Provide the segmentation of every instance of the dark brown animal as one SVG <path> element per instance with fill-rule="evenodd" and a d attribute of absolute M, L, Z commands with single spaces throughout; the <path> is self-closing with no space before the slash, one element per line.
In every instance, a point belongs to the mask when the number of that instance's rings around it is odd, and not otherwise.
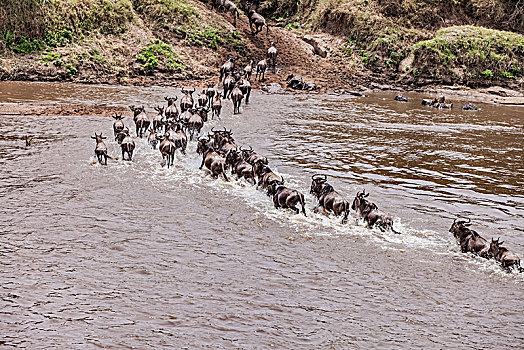
<path fill-rule="evenodd" d="M 367 195 L 364 190 L 362 193 L 358 192 L 352 204 L 351 208 L 356 211 L 359 216 L 363 218 L 369 228 L 376 227 L 380 229 L 383 232 L 389 228 L 394 234 L 400 234 L 400 232 L 395 231 L 393 227 L 393 220 L 391 216 L 380 211 L 377 206 L 373 203 L 366 200 L 365 198 L 369 196 L 369 192 Z"/>
<path fill-rule="evenodd" d="M 264 156 L 259 155 L 254 152 L 251 146 L 249 150 L 241 148 L 239 149 L 241 150 L 243 159 L 253 166 L 254 166 L 255 163 L 259 162 L 263 165 L 268 165 L 268 159 Z"/>
<path fill-rule="evenodd" d="M 276 73 L 276 60 L 278 51 L 277 50 L 273 41 L 271 41 L 270 46 L 267 52 L 269 67 L 271 67 L 273 73 Z"/>
<path fill-rule="evenodd" d="M 233 74 L 228 74 L 226 78 L 224 79 L 223 88 L 223 98 L 226 99 L 230 98 L 230 96 L 236 84 L 236 81 Z"/>
<path fill-rule="evenodd" d="M 218 93 L 216 88 L 215 88 L 213 84 L 209 84 L 207 88 L 204 91 L 205 93 L 208 98 L 208 104 L 206 107 L 209 109 L 211 109 L 214 98 L 217 93 Z"/>
<path fill-rule="evenodd" d="M 248 104 L 249 102 L 250 95 L 251 91 L 251 84 L 248 79 L 244 78 L 242 78 L 239 82 L 238 86 L 241 91 L 245 97 L 245 103 Z"/>
<path fill-rule="evenodd" d="M 234 70 L 235 66 L 235 62 L 236 58 L 230 57 L 228 59 L 220 68 L 219 84 L 222 83 L 223 83 L 223 79 L 229 74 L 231 74 Z"/>
<path fill-rule="evenodd" d="M 95 136 L 91 136 L 91 138 L 96 140 L 96 142 L 95 153 L 98 159 L 98 162 L 103 165 L 107 165 L 107 158 L 111 158 L 107 155 L 107 148 L 104 142 L 103 143 L 103 139 L 106 139 L 106 137 L 103 137 L 101 132 L 98 136 L 95 132 Z"/>
<path fill-rule="evenodd" d="M 449 231 L 453 234 L 460 246 L 463 253 L 470 252 L 476 255 L 478 255 L 484 258 L 490 258 L 489 247 L 489 243 L 475 231 L 470 229 L 469 226 L 471 226 L 471 220 L 465 221 L 455 219 Z"/>
<path fill-rule="evenodd" d="M 244 67 L 244 74 L 247 80 L 250 81 L 251 76 L 253 71 L 253 65 L 254 61 L 252 60 L 251 59 L 248 65 Z"/>
<path fill-rule="evenodd" d="M 195 91 L 195 89 L 188 90 L 183 88 L 182 90 L 181 90 L 184 95 L 182 97 L 180 101 L 180 109 L 182 113 L 188 110 L 189 109 L 193 108 L 194 104 L 194 100 L 192 96 L 192 95 Z"/>
<path fill-rule="evenodd" d="M 157 139 L 160 140 L 159 149 L 163 158 L 163 160 L 167 165 L 168 168 L 172 166 L 173 166 L 176 147 L 175 143 L 169 138 L 169 131 L 165 133 L 163 137 L 157 135 Z"/>
<path fill-rule="evenodd" d="M 510 251 L 506 248 L 501 245 L 505 242 L 499 242 L 499 239 L 496 240 L 492 238 L 489 250 L 490 255 L 497 261 L 501 264 L 503 268 L 509 270 L 512 268 L 517 268 L 520 272 L 524 272 L 520 264 L 520 258 L 514 253 Z"/>
<path fill-rule="evenodd" d="M 256 162 L 253 167 L 254 172 L 257 178 L 257 189 L 261 187 L 267 189 L 269 188 L 270 184 L 275 181 L 282 184 L 284 183 L 283 177 L 274 173 L 268 166 L 261 163 L 262 162 Z M 266 194 L 270 195 L 269 192 Z"/>
<path fill-rule="evenodd" d="M 158 143 L 157 132 L 153 129 L 149 129 L 150 133 L 148 137 L 148 142 L 152 149 L 156 149 Z"/>
<path fill-rule="evenodd" d="M 164 112 L 166 120 L 175 119 L 179 116 L 179 111 L 175 103 L 175 102 L 178 98 L 176 96 L 172 97 L 166 97 L 168 96 L 164 97 L 168 104 Z"/>
<path fill-rule="evenodd" d="M 255 176 L 254 174 L 253 167 L 242 158 L 240 153 L 237 149 L 233 149 L 227 154 L 226 159 L 226 165 L 230 168 L 232 173 L 237 175 L 237 178 L 244 178 L 249 181 L 251 181 L 256 184 Z"/>
<path fill-rule="evenodd" d="M 266 34 L 268 34 L 269 30 L 269 28 L 263 16 L 258 13 L 252 8 L 248 11 L 248 14 L 249 24 L 252 34 L 254 35 L 258 34 L 263 28 L 265 26 L 267 30 Z"/>
<path fill-rule="evenodd" d="M 297 215 L 301 212 L 295 205 L 300 204 L 302 208 L 302 213 L 306 216 L 304 195 L 298 191 L 293 189 L 288 188 L 283 185 L 283 181 L 272 181 L 269 185 L 268 194 L 273 197 L 273 201 L 275 208 L 288 208 L 293 210 Z"/>
<path fill-rule="evenodd" d="M 203 139 L 198 141 L 197 148 L 197 153 L 202 155 L 202 162 L 199 168 L 200 170 L 205 165 L 211 172 L 212 176 L 216 179 L 219 175 L 223 175 L 225 181 L 229 181 L 225 173 L 226 164 L 225 163 L 225 158 L 221 156 Z"/>
<path fill-rule="evenodd" d="M 165 118 L 165 107 L 159 106 L 153 108 L 159 113 L 157 115 L 153 117 L 152 123 L 152 127 L 154 131 L 158 131 L 163 127 Z"/>
<path fill-rule="evenodd" d="M 113 116 L 113 119 L 115 119 L 115 122 L 113 124 L 114 136 L 115 136 L 121 132 L 122 132 L 124 128 L 124 124 L 123 121 L 124 117 L 115 113 L 115 116 Z"/>
<path fill-rule="evenodd" d="M 267 63 L 265 59 L 263 59 L 257 63 L 256 70 L 255 80 L 256 82 L 258 77 L 258 81 L 262 81 L 265 80 L 265 74 L 267 67 Z"/>
<path fill-rule="evenodd" d="M 204 124 L 204 123 L 200 114 L 198 113 L 193 113 L 189 119 L 188 124 L 188 131 L 190 134 L 190 140 L 192 141 L 196 132 L 197 136 L 198 136 Z"/>
<path fill-rule="evenodd" d="M 221 95 L 218 93 L 213 101 L 212 106 L 212 119 L 216 118 L 214 117 L 216 116 L 219 121 L 222 107 L 221 99 Z"/>
<path fill-rule="evenodd" d="M 197 99 L 198 104 L 199 105 L 197 106 L 206 108 L 208 105 L 208 100 L 209 98 L 206 93 L 206 90 L 203 90 L 201 94 L 200 93 Z"/>
<path fill-rule="evenodd" d="M 234 88 L 231 93 L 231 97 L 233 104 L 234 109 L 233 113 L 235 114 L 239 114 L 240 113 L 240 109 L 242 98 L 243 100 L 244 95 L 240 89 L 238 83 Z"/>
<path fill-rule="evenodd" d="M 122 152 L 122 160 L 125 160 L 125 154 L 127 153 L 128 157 L 128 160 L 131 161 L 135 147 L 135 143 L 133 139 L 130 137 L 129 133 L 129 129 L 125 128 L 119 135 L 123 135 L 123 137 L 119 137 L 119 139 L 121 138 L 120 144 Z"/>
<path fill-rule="evenodd" d="M 136 135 L 141 138 L 143 137 L 149 126 L 150 122 L 147 117 L 144 106 L 136 107 L 132 105 L 128 107 L 133 111 L 134 115 L 134 119 L 136 130 Z"/>
<path fill-rule="evenodd" d="M 332 212 L 337 216 L 343 215 L 342 224 L 347 223 L 350 207 L 350 203 L 331 186 L 327 181 L 327 175 L 313 175 L 310 191 L 318 200 L 318 204 L 315 210 L 316 210 L 320 207 Z"/>

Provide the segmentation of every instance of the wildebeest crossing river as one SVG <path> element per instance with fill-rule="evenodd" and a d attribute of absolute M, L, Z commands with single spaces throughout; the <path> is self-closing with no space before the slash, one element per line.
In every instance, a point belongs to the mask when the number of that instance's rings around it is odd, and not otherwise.
<path fill-rule="evenodd" d="M 435 110 L 418 105 L 422 95 L 413 94 L 406 105 L 393 101 L 394 94 L 385 93 L 363 98 L 339 96 L 277 96 L 254 92 L 249 106 L 242 105 L 242 113 L 233 117 L 231 103 L 225 103 L 222 120 L 209 122 L 203 129 L 228 127 L 238 142 L 268 157 L 273 170 L 285 176 L 286 182 L 306 194 L 307 217 L 274 208 L 270 198 L 245 181 L 212 179 L 206 171 L 198 169 L 201 159 L 195 152 L 197 142 L 189 142 L 187 156 L 176 155 L 173 168 L 162 167 L 159 150 L 151 150 L 144 139 L 137 139 L 133 162 L 122 162 L 118 145 L 111 139 L 113 118 L 96 117 L 63 117 L 5 116 L 0 118 L 1 193 L 0 248 L 1 257 L 0 345 L 34 348 L 81 348 L 93 346 L 116 348 L 370 348 L 518 348 L 524 346 L 524 274 L 504 272 L 496 262 L 463 254 L 448 230 L 455 217 L 471 218 L 475 229 L 486 238 L 501 237 L 512 251 L 524 257 L 524 116 L 522 109 L 481 104 L 481 111 Z M 173 89 L 38 83 L 1 83 L 0 102 L 38 101 L 74 104 L 145 105 L 149 115 Z M 400 235 L 368 229 L 352 214 L 345 226 L 337 218 L 312 211 L 316 203 L 308 192 L 313 173 L 325 173 L 336 189 L 351 199 L 364 188 L 379 207 L 392 215 Z M 111 157 L 106 167 L 96 164 L 92 135 L 103 131 Z M 26 149 L 22 141 L 26 134 L 34 135 L 34 144 Z M 123 121 L 131 126 L 130 116 Z"/>

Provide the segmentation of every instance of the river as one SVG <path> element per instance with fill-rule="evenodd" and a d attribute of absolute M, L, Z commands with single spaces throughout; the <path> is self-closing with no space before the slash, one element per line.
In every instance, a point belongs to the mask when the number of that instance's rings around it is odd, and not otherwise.
<path fill-rule="evenodd" d="M 524 274 L 504 272 L 497 263 L 463 253 L 448 230 L 455 217 L 471 218 L 472 228 L 488 239 L 501 237 L 507 247 L 524 258 L 524 109 L 478 103 L 480 111 L 442 110 L 420 106 L 421 94 L 407 94 L 410 103 L 393 102 L 394 93 L 377 93 L 367 97 L 316 95 L 270 95 L 255 91 L 248 106 L 242 105 L 242 113 L 233 117 L 231 104 L 226 102 L 222 120 L 208 122 L 204 129 L 227 127 L 237 142 L 267 156 L 272 169 L 285 177 L 287 185 L 305 193 L 307 217 L 274 208 L 269 197 L 244 181 L 215 179 L 199 167 L 195 141 L 189 144 L 187 157 L 177 153 L 173 169 L 162 168 L 160 153 L 138 138 L 133 162 L 122 162 L 118 145 L 112 139 L 112 117 L 0 116 L 0 262 L 0 346 L 27 348 L 124 348 L 367 349 L 524 348 Z M 39 83 L 0 83 L 0 102 L 30 102 L 122 106 L 144 104 L 151 117 L 155 105 L 165 105 L 164 96 L 181 93 L 165 87 L 136 87 Z M 363 189 L 370 193 L 369 199 L 394 217 L 394 225 L 401 235 L 366 228 L 353 213 L 345 226 L 339 218 L 312 211 L 316 203 L 309 192 L 312 174 L 327 173 L 329 182 L 350 200 Z M 93 132 L 104 132 L 111 157 L 106 167 L 95 164 Z M 34 134 L 34 145 L 25 148 L 23 137 Z M 130 117 L 123 120 L 131 127 Z"/>

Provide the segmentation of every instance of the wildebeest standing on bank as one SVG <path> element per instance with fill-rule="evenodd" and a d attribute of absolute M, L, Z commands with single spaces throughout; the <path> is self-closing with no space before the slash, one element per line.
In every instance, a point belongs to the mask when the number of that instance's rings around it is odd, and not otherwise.
<path fill-rule="evenodd" d="M 143 137 L 148 128 L 150 123 L 145 112 L 145 108 L 144 106 L 136 107 L 132 105 L 128 107 L 131 109 L 129 110 L 133 111 L 134 116 L 134 120 L 136 128 L 136 135 L 141 138 Z"/>
<path fill-rule="evenodd" d="M 492 238 L 489 251 L 490 255 L 496 259 L 505 269 L 509 270 L 514 267 L 518 269 L 521 273 L 523 270 L 520 264 L 520 258 L 514 253 L 510 251 L 506 248 L 501 245 L 505 242 L 499 242 L 499 239 L 496 240 Z"/>
<path fill-rule="evenodd" d="M 96 142 L 95 153 L 98 159 L 98 162 L 103 165 L 107 165 L 107 158 L 109 157 L 107 154 L 107 148 L 104 142 L 102 140 L 107 138 L 102 136 L 102 132 L 98 136 L 95 132 L 95 136 L 91 136 L 91 138 L 96 140 Z"/>
<path fill-rule="evenodd" d="M 389 229 L 396 234 L 400 234 L 400 232 L 395 231 L 393 227 L 393 220 L 391 216 L 380 211 L 377 206 L 373 203 L 366 200 L 365 198 L 369 196 L 369 193 L 365 194 L 365 189 L 362 193 L 358 192 L 352 204 L 351 208 L 357 212 L 361 218 L 363 218 L 369 228 L 376 226 L 383 232 L 387 229 Z"/>
<path fill-rule="evenodd" d="M 268 194 L 273 197 L 273 201 L 275 208 L 292 209 L 296 214 L 300 214 L 300 210 L 295 205 L 300 204 L 302 208 L 302 213 L 306 216 L 304 195 L 296 190 L 285 187 L 283 179 L 281 181 L 275 180 L 270 183 L 268 189 Z"/>
<path fill-rule="evenodd" d="M 267 53 L 269 66 L 272 68 L 272 72 L 275 73 L 276 73 L 276 60 L 278 51 L 277 50 L 273 41 L 271 41 L 270 46 L 268 49 Z"/>
<path fill-rule="evenodd" d="M 261 81 L 265 80 L 265 72 L 267 68 L 267 63 L 265 59 L 263 59 L 257 63 L 256 70 L 255 81 L 257 81 L 257 77 L 259 81 Z"/>
<path fill-rule="evenodd" d="M 339 194 L 327 181 L 327 175 L 319 175 L 317 174 L 312 176 L 312 182 L 310 192 L 312 194 L 317 198 L 318 204 L 316 208 L 321 207 L 329 211 L 331 211 L 337 216 L 343 214 L 342 224 L 347 223 L 350 207 L 350 203 Z"/>

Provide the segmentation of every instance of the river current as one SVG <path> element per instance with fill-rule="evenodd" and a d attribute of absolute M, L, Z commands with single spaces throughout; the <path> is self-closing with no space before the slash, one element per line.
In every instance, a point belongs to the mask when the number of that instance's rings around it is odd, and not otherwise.
<path fill-rule="evenodd" d="M 496 262 L 461 253 L 449 229 L 455 217 L 470 218 L 474 229 L 487 239 L 500 237 L 508 248 L 524 259 L 524 109 L 478 104 L 480 111 L 462 111 L 458 102 L 453 110 L 435 110 L 420 105 L 421 94 L 407 94 L 410 103 L 393 102 L 394 93 L 379 93 L 366 97 L 323 95 L 270 95 L 256 91 L 241 114 L 233 116 L 231 102 L 225 102 L 222 120 L 206 123 L 205 133 L 212 127 L 231 129 L 236 142 L 268 157 L 271 168 L 306 196 L 307 217 L 274 208 L 269 197 L 245 181 L 214 179 L 200 165 L 195 142 L 189 142 L 187 157 L 177 153 L 173 169 L 162 168 L 160 151 L 151 149 L 144 139 L 137 139 L 133 162 L 122 162 L 118 144 L 112 140 L 112 117 L 0 116 L 0 347 L 79 349 L 90 348 L 126 348 L 367 349 L 499 349 L 524 347 L 524 273 L 505 273 Z M 165 104 L 164 96 L 181 93 L 171 88 L 1 82 L 0 102 L 29 102 L 123 106 L 143 104 L 151 118 L 154 106 Z M 350 200 L 363 188 L 383 211 L 390 213 L 401 235 L 369 229 L 352 213 L 346 226 L 339 218 L 312 211 L 316 203 L 309 193 L 311 175 L 325 173 L 330 183 Z M 93 133 L 106 134 L 110 158 L 106 167 L 95 163 Z M 34 146 L 25 147 L 23 138 L 34 134 Z M 135 134 L 130 111 L 124 121 Z"/>

